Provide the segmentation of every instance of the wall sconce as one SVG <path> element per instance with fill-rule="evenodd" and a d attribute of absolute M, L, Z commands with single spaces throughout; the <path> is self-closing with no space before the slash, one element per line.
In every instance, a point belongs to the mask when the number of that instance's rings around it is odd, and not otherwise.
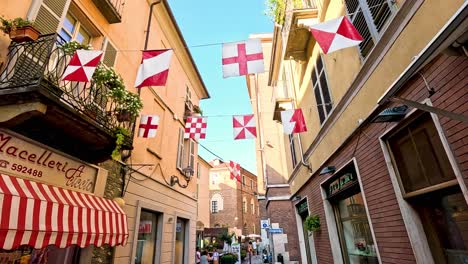
<path fill-rule="evenodd" d="M 171 176 L 169 184 L 170 186 L 174 186 L 176 184 L 180 186 L 178 187 L 185 188 L 186 188 L 191 180 L 193 176 L 194 172 L 193 168 L 192 168 L 189 166 L 182 170 L 182 172 L 184 179 L 187 182 L 184 185 L 180 184 L 178 176 L 174 175 Z"/>
<path fill-rule="evenodd" d="M 292 200 L 293 202 L 301 200 L 302 197 L 299 195 L 297 195 L 293 197 Z"/>
<path fill-rule="evenodd" d="M 169 217 L 167 222 L 169 223 L 169 224 L 173 222 L 173 217 Z"/>
<path fill-rule="evenodd" d="M 334 166 L 328 166 L 324 167 L 320 172 L 319 175 L 329 174 L 330 173 L 334 173 L 336 171 L 336 167 Z"/>
<path fill-rule="evenodd" d="M 384 110 L 372 120 L 373 123 L 392 122 L 397 122 L 404 118 L 406 114 L 408 111 L 408 106 L 404 105 L 403 105 L 395 107 L 389 108 L 388 108 Z"/>

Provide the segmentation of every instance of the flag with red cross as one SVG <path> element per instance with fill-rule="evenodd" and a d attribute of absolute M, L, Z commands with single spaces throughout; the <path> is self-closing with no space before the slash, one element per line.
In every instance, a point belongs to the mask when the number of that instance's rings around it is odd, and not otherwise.
<path fill-rule="evenodd" d="M 197 140 L 200 139 L 205 139 L 206 135 L 207 121 L 207 117 L 203 117 L 189 116 L 191 117 L 187 117 L 186 122 L 185 129 L 184 138 L 189 138 Z"/>
<path fill-rule="evenodd" d="M 234 140 L 245 139 L 251 139 L 256 138 L 256 126 L 254 116 L 253 114 L 249 115 L 241 115 L 233 116 L 233 124 Z"/>
<path fill-rule="evenodd" d="M 229 165 L 230 177 L 231 181 L 233 179 L 237 179 L 240 183 L 241 181 L 241 171 L 240 164 L 236 163 L 237 162 L 230 161 Z"/>
<path fill-rule="evenodd" d="M 74 54 L 70 61 L 70 62 L 65 70 L 62 80 L 65 81 L 88 82 L 90 81 L 92 76 L 102 57 L 103 51 L 95 50 L 77 50 Z"/>
<path fill-rule="evenodd" d="M 152 138 L 156 136 L 156 134 L 159 124 L 159 116 L 157 115 L 141 115 L 140 123 L 139 128 L 138 135 L 139 137 L 148 138 Z"/>
<path fill-rule="evenodd" d="M 261 73 L 265 72 L 264 67 L 263 52 L 260 39 L 250 39 L 240 42 L 224 43 L 222 47 L 222 59 L 223 77 L 225 78 L 235 76 L 245 75 L 250 74 Z"/>

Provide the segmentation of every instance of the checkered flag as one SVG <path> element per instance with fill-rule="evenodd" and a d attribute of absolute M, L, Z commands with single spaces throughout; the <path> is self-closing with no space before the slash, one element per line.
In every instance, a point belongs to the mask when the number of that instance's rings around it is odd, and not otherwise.
<path fill-rule="evenodd" d="M 206 135 L 207 121 L 207 117 L 198 117 L 190 116 L 192 117 L 187 117 L 185 128 L 184 138 L 189 138 L 198 140 L 199 139 L 205 139 Z"/>

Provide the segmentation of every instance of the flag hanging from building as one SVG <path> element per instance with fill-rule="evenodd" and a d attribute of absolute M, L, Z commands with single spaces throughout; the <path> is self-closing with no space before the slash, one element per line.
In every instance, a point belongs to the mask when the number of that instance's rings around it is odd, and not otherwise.
<path fill-rule="evenodd" d="M 265 71 L 264 69 L 263 52 L 260 39 L 249 39 L 241 42 L 224 43 L 222 47 L 222 62 L 223 76 L 224 78 L 243 75 L 258 73 L 262 73 Z"/>
<path fill-rule="evenodd" d="M 156 136 L 156 134 L 159 124 L 159 116 L 157 115 L 141 115 L 139 128 L 138 135 L 139 137 L 148 138 L 152 138 Z"/>
<path fill-rule="evenodd" d="M 173 51 L 174 50 L 168 49 L 161 50 L 143 51 L 141 64 L 140 64 L 135 82 L 135 87 L 139 88 L 147 86 L 164 86 L 166 83 L 168 77 L 169 67 Z"/>
<path fill-rule="evenodd" d="M 102 57 L 103 51 L 95 50 L 77 50 L 72 57 L 69 64 L 65 70 L 62 80 L 65 81 L 88 82 L 91 80 L 92 76 Z"/>
<path fill-rule="evenodd" d="M 256 138 L 256 126 L 255 121 L 253 113 L 252 115 L 239 115 L 233 116 L 233 128 L 234 138 L 235 140 L 244 139 L 251 139 Z"/>
<path fill-rule="evenodd" d="M 299 133 L 308 131 L 307 130 L 305 120 L 303 114 L 302 109 L 290 109 L 292 110 L 281 111 L 281 118 L 283 126 L 284 132 L 287 134 Z"/>
<path fill-rule="evenodd" d="M 325 22 L 310 26 L 310 31 L 325 54 L 333 52 L 342 49 L 358 45 L 363 39 L 357 30 L 347 17 L 342 16 L 336 19 L 333 19 Z"/>
<path fill-rule="evenodd" d="M 241 182 L 241 173 L 240 164 L 236 163 L 232 161 L 230 161 L 229 166 L 230 174 L 230 178 L 231 180 L 236 179 L 240 182 Z"/>
<path fill-rule="evenodd" d="M 203 117 L 189 116 L 191 117 L 187 117 L 186 122 L 185 129 L 184 138 L 189 138 L 198 140 L 199 139 L 205 139 L 206 135 L 207 121 L 207 117 Z"/>

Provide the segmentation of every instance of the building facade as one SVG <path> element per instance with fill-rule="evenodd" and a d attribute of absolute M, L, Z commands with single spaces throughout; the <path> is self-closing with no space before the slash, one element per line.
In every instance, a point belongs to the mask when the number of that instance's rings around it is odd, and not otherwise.
<path fill-rule="evenodd" d="M 210 170 L 210 180 L 209 184 L 210 200 L 210 221 L 211 227 L 221 227 L 228 228 L 230 232 L 235 232 L 237 236 L 246 236 L 250 234 L 260 234 L 259 205 L 256 197 L 257 181 L 257 176 L 241 167 L 241 183 L 235 179 L 231 179 L 230 175 L 229 164 L 219 160 L 214 160 L 209 163 L 214 167 Z"/>
<path fill-rule="evenodd" d="M 157 1 L 45 0 L 7 1 L 0 4 L 3 16 L 8 19 L 19 17 L 35 21 L 34 25 L 41 33 L 39 39 L 18 44 L 10 43 L 8 36 L 1 36 L 0 42 L 2 69 L 0 80 L 0 124 L 4 140 L 28 146 L 21 155 L 19 162 L 29 152 L 31 159 L 39 162 L 40 153 L 45 153 L 41 161 L 53 170 L 45 177 L 30 177 L 35 169 L 45 176 L 47 170 L 33 167 L 30 175 L 21 173 L 25 166 L 15 166 L 16 172 L 9 166 L 21 164 L 8 159 L 8 152 L 0 157 L 11 165 L 3 163 L 1 172 L 20 180 L 29 179 L 78 192 L 77 197 L 85 193 L 108 199 L 116 199 L 122 207 L 114 206 L 115 202 L 103 200 L 114 212 L 125 216 L 125 228 L 112 218 L 100 220 L 99 232 L 109 232 L 110 243 L 105 238 L 94 246 L 89 246 L 80 250 L 76 245 L 89 245 L 88 241 L 83 242 L 79 232 L 58 247 L 65 249 L 47 253 L 51 262 L 74 263 L 78 260 L 82 263 L 193 263 L 195 254 L 197 211 L 197 177 L 192 177 L 196 171 L 197 143 L 183 137 L 186 116 L 192 114 L 194 106 L 209 95 L 178 27 L 167 1 Z M 63 72 L 72 55 L 67 53 L 70 41 L 104 51 L 101 62 L 109 68 L 113 67 L 129 91 L 139 95 L 143 103 L 142 114 L 155 114 L 159 116 L 159 127 L 155 138 L 134 137 L 135 124 L 139 124 L 140 119 L 123 119 L 118 116 L 118 102 L 107 94 L 115 87 L 108 83 L 101 85 L 94 79 L 87 83 L 62 82 Z M 132 87 L 141 61 L 141 50 L 165 49 L 174 48 L 166 87 L 144 87 L 139 91 Z M 81 178 L 72 183 L 63 182 L 61 172 L 76 163 L 81 171 Z M 126 133 L 120 134 L 121 160 L 111 160 L 111 154 L 116 147 L 117 133 L 125 129 Z M 77 223 L 71 222 L 70 227 L 75 232 Z M 63 202 L 82 204 L 72 199 Z M 28 244 L 25 238 L 17 244 Z M 42 248 L 50 248 L 45 241 Z M 69 174 L 64 177 L 69 180 L 73 176 Z"/>
<path fill-rule="evenodd" d="M 196 174 L 198 179 L 197 184 L 197 244 L 200 248 L 204 248 L 203 241 L 203 232 L 204 228 L 211 227 L 210 222 L 210 196 L 209 185 L 211 164 L 204 159 L 198 155 L 197 170 Z"/>
<path fill-rule="evenodd" d="M 466 224 L 462 217 L 467 213 L 466 174 L 467 133 L 466 98 L 467 77 L 466 30 L 468 9 L 466 1 L 309 1 L 300 5 L 289 0 L 281 27 L 275 27 L 268 83 L 278 93 L 288 92 L 286 96 L 276 98 L 276 110 L 302 108 L 307 126 L 307 132 L 290 136 L 284 135 L 287 144 L 283 151 L 288 159 L 288 182 L 291 193 L 290 199 L 295 211 L 301 263 L 461 263 L 468 255 Z M 359 46 L 324 54 L 308 30 L 308 26 L 335 18 L 346 15 L 365 39 Z M 311 219 L 318 219 L 321 225 L 313 231 L 304 230 L 304 223 Z"/>
<path fill-rule="evenodd" d="M 276 254 L 281 254 L 287 263 L 292 263 L 299 260 L 300 256 L 296 226 L 296 220 L 290 216 L 294 214 L 295 210 L 290 201 L 291 192 L 288 182 L 290 167 L 288 157 L 284 150 L 289 145 L 283 133 L 282 125 L 275 120 L 277 104 L 288 103 L 287 94 L 280 94 L 286 90 L 279 90 L 272 94 L 273 87 L 268 84 L 268 79 L 272 72 L 268 71 L 264 73 L 247 76 L 247 84 L 249 95 L 251 99 L 253 112 L 256 118 L 258 133 L 256 140 L 256 154 L 257 164 L 259 203 L 261 207 L 261 219 L 269 222 L 269 228 L 261 228 L 262 240 L 263 245 Z M 273 34 L 256 34 L 249 37 L 261 39 L 262 43 L 265 65 L 270 65 L 270 58 L 273 52 L 272 48 Z M 282 233 L 270 233 L 270 230 L 282 230 Z M 277 86 L 285 84 L 277 81 Z"/>

